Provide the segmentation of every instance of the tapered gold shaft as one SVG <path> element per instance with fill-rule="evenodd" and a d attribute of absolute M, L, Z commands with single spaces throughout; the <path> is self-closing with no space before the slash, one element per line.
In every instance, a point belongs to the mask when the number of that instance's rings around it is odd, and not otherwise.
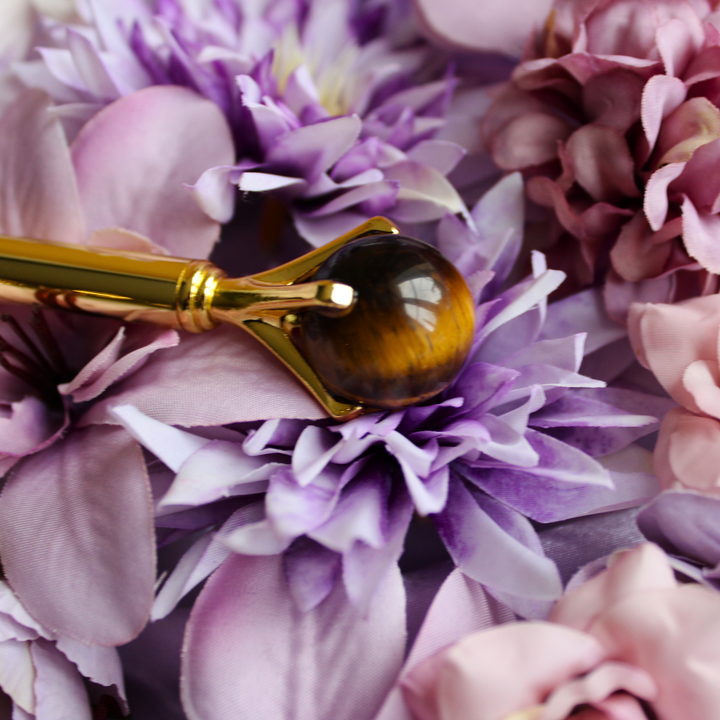
<path fill-rule="evenodd" d="M 313 308 L 324 313 L 341 313 L 353 306 L 353 290 L 346 285 L 330 281 L 278 284 L 251 278 L 230 279 L 216 266 L 210 262 L 116 250 L 50 243 L 0 236 L 0 302 L 42 305 L 109 316 L 128 321 L 141 321 L 198 332 L 210 329 L 223 321 L 239 324 L 245 320 Z"/>

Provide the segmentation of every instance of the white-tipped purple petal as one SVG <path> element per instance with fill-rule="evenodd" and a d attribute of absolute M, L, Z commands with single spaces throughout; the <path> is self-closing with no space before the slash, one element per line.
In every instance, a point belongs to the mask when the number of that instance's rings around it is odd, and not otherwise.
<path fill-rule="evenodd" d="M 160 501 L 159 507 L 179 505 L 198 506 L 213 502 L 224 497 L 252 494 L 265 491 L 268 481 L 272 474 L 283 466 L 279 463 L 267 462 L 265 458 L 249 456 L 244 452 L 241 444 L 220 440 L 213 440 L 202 446 L 186 459 L 180 467 L 170 488 Z"/>
<path fill-rule="evenodd" d="M 384 545 L 377 549 L 360 540 L 354 543 L 350 550 L 343 555 L 343 580 L 347 594 L 351 602 L 363 613 L 368 613 L 368 609 L 375 600 L 376 593 L 383 580 L 390 573 L 396 572 L 396 566 L 402 552 L 406 535 L 412 516 L 413 506 L 407 494 L 401 493 L 391 500 L 387 509 L 383 508 L 385 515 Z"/>
<path fill-rule="evenodd" d="M 219 235 L 219 225 L 190 200 L 186 185 L 193 185 L 207 169 L 230 164 L 234 161 L 234 146 L 226 120 L 217 105 L 183 88 L 172 86 L 156 86 L 133 93 L 111 104 L 86 124 L 72 145 L 72 155 L 88 232 L 111 226 L 120 226 L 147 236 L 178 256 L 206 258 Z"/>
<path fill-rule="evenodd" d="M 288 590 L 281 558 L 230 557 L 211 578 L 194 605 L 185 635 L 181 687 L 184 708 L 190 720 L 250 720 L 293 716 L 299 720 L 368 720 L 373 717 L 393 683 L 402 663 L 405 640 L 404 590 L 398 570 L 388 573 L 372 602 L 366 619 L 348 602 L 340 582 L 320 605 L 304 614 L 298 610 Z"/>
<path fill-rule="evenodd" d="M 411 148 L 407 153 L 408 158 L 432 168 L 445 175 L 451 172 L 466 153 L 465 149 L 456 143 L 443 140 L 424 140 Z"/>
<path fill-rule="evenodd" d="M 34 688 L 35 696 L 35 717 L 50 720 L 65 720 L 71 718 L 78 720 L 93 720 L 88 696 L 83 681 L 75 665 L 66 658 L 51 642 L 41 639 L 31 644 L 31 654 L 36 673 Z"/>
<path fill-rule="evenodd" d="M 584 348 L 585 355 L 627 336 L 626 328 L 610 319 L 604 309 L 604 303 L 601 290 L 594 288 L 570 296 L 549 305 L 546 321 L 538 339 L 547 339 L 562 338 L 582 332 L 587 333 Z"/>
<path fill-rule="evenodd" d="M 131 405 L 119 405 L 112 408 L 110 412 L 140 444 L 157 456 L 166 465 L 177 473 L 184 463 L 195 453 L 211 441 L 207 439 L 165 424 L 147 416 Z"/>
<path fill-rule="evenodd" d="M 181 558 L 163 584 L 153 604 L 151 615 L 151 621 L 162 619 L 171 613 L 183 597 L 212 573 L 225 561 L 232 551 L 222 540 L 243 525 L 259 522 L 264 517 L 262 502 L 254 502 L 239 509 L 226 520 L 217 532 L 204 535 L 191 546 Z"/>
<path fill-rule="evenodd" d="M 444 511 L 435 517 L 440 534 L 454 561 L 465 574 L 493 590 L 536 600 L 555 600 L 562 594 L 562 586 L 558 570 L 554 563 L 543 555 L 537 537 L 528 520 L 521 515 L 483 494 L 471 492 L 459 478 L 452 478 L 448 502 Z"/>
<path fill-rule="evenodd" d="M 115 645 L 127 642 L 138 634 L 148 619 L 155 580 L 155 550 L 151 493 L 142 454 L 134 441 L 122 428 L 92 427 L 74 431 L 48 449 L 26 459 L 17 467 L 0 495 L 0 545 L 5 573 L 11 586 L 29 612 L 41 623 L 59 633 L 88 644 Z"/>
<path fill-rule="evenodd" d="M 232 219 L 234 212 L 237 192 L 236 187 L 231 180 L 235 170 L 232 166 L 221 166 L 207 169 L 194 184 L 186 186 L 190 193 L 202 211 L 212 219 L 219 223 L 227 223 Z"/>
<path fill-rule="evenodd" d="M 47 112 L 51 102 L 44 92 L 30 90 L 23 93 L 5 112 L 0 121 L 0 231 L 11 235 L 39 238 L 60 242 L 83 243 L 85 235 L 84 223 L 77 186 L 68 148 L 60 123 Z"/>
<path fill-rule="evenodd" d="M 440 219 L 447 213 L 467 213 L 464 203 L 455 189 L 443 175 L 433 168 L 412 160 L 405 160 L 384 169 L 386 179 L 398 182 L 400 186 L 396 203 L 390 212 L 393 218 L 401 222 L 423 222 Z"/>

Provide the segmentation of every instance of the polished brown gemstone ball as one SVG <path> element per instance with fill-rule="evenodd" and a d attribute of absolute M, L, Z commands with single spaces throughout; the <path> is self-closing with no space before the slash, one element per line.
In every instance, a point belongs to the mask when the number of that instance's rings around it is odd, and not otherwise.
<path fill-rule="evenodd" d="M 473 300 L 464 280 L 455 267 L 432 246 L 414 239 L 397 235 L 382 235 L 361 239 L 345 245 L 328 259 L 314 275 L 313 280 L 330 279 L 350 285 L 356 291 L 357 299 L 353 309 L 343 317 L 331 317 L 310 311 L 303 313 L 301 323 L 303 352 L 327 388 L 339 396 L 375 408 L 398 408 L 429 398 L 443 390 L 459 372 L 469 353 L 474 333 L 475 311 Z"/>

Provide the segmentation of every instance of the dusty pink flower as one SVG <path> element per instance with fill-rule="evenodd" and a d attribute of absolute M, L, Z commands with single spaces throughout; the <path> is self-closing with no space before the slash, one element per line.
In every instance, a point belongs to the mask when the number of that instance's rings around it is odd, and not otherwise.
<path fill-rule="evenodd" d="M 720 667 L 720 595 L 698 585 L 679 586 L 663 551 L 647 543 L 616 557 L 608 570 L 569 592 L 558 602 L 548 622 L 510 623 L 470 635 L 417 666 L 403 681 L 405 700 L 419 720 L 595 720 L 646 720 L 649 715 L 667 720 L 714 720 L 720 703 L 720 688 L 716 680 Z"/>
<path fill-rule="evenodd" d="M 503 87 L 484 120 L 483 135 L 496 163 L 505 170 L 522 170 L 529 176 L 528 193 L 535 202 L 552 209 L 555 222 L 555 262 L 569 270 L 579 285 L 605 281 L 607 308 L 616 319 L 623 320 L 631 300 L 666 301 L 699 294 L 705 281 L 715 288 L 714 275 L 677 273 L 680 269 L 720 271 L 720 191 L 712 172 L 720 151 L 720 84 L 720 36 L 717 14 L 706 0 L 645 2 L 641 0 L 557 0 L 544 32 L 537 35 L 530 57 L 517 67 L 510 83 Z"/>
<path fill-rule="evenodd" d="M 26 609 L 38 622 L 67 637 L 87 644 L 114 645 L 128 641 L 141 630 L 149 614 L 155 576 L 155 547 L 150 487 L 141 450 L 124 430 L 85 419 L 90 408 L 120 382 L 138 378 L 151 355 L 179 344 L 179 335 L 170 329 L 122 326 L 120 322 L 41 311 L 31 317 L 27 309 L 4 306 L 0 350 L 0 408 L 2 431 L 0 466 L 7 475 L 0 498 L 0 545 L 4 574 Z M 0 232 L 27 237 L 207 256 L 220 230 L 194 203 L 182 182 L 193 183 L 208 166 L 233 159 L 233 147 L 226 121 L 215 105 L 182 88 L 151 88 L 110 105 L 93 118 L 70 148 L 44 94 L 36 90 L 23 93 L 0 118 Z M 205 129 L 211 134 L 195 152 L 182 152 Z M 153 384 L 140 381 L 146 397 L 154 394 Z"/>
<path fill-rule="evenodd" d="M 629 317 L 630 338 L 640 362 L 652 371 L 665 389 L 681 406 L 669 412 L 662 423 L 654 458 L 655 470 L 662 486 L 669 488 L 676 484 L 720 496 L 720 363 L 718 353 L 718 335 L 720 328 L 720 294 L 690 300 L 676 305 L 655 304 L 633 305 Z"/>

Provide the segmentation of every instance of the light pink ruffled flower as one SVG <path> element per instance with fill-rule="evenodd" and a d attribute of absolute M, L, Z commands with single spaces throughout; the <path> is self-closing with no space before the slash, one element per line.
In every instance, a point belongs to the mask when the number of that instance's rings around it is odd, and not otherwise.
<path fill-rule="evenodd" d="M 668 488 L 678 485 L 720 496 L 720 363 L 718 345 L 720 326 L 720 295 L 715 294 L 674 305 L 656 304 L 632 305 L 629 317 L 630 338 L 640 362 L 652 371 L 664 388 L 681 406 L 669 412 L 663 422 L 654 455 L 655 470 L 663 487 Z"/>
<path fill-rule="evenodd" d="M 720 115 L 718 90 L 720 74 L 720 37 L 718 15 L 707 0 L 646 2 L 639 0 L 557 0 L 544 32 L 537 35 L 532 56 L 519 65 L 484 119 L 484 137 L 496 163 L 505 170 L 522 170 L 530 177 L 528 192 L 533 201 L 552 209 L 555 220 L 555 263 L 569 271 L 579 285 L 606 280 L 606 302 L 611 315 L 622 321 L 632 300 L 665 301 L 700 294 L 703 281 L 715 286 L 715 275 L 700 273 L 678 282 L 678 269 L 720 272 L 720 188 L 712 171 L 720 156 Z"/>
<path fill-rule="evenodd" d="M 403 681 L 405 699 L 418 720 L 592 720 L 647 720 L 646 708 L 662 720 L 715 720 L 720 702 L 720 685 L 716 682 L 720 667 L 720 596 L 699 585 L 678 585 L 665 555 L 657 546 L 646 544 L 616 557 L 608 570 L 583 585 L 568 592 L 557 604 L 548 622 L 510 623 L 471 635 L 418 665 Z"/>

